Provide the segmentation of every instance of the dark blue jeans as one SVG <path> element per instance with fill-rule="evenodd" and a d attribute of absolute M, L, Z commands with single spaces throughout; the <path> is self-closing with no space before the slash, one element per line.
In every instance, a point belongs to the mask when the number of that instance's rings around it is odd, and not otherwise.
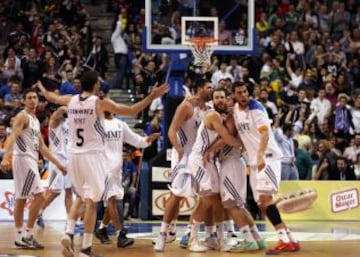
<path fill-rule="evenodd" d="M 114 55 L 115 66 L 116 70 L 114 81 L 112 88 L 117 89 L 126 89 L 126 87 L 127 86 L 123 85 L 124 78 L 127 68 L 128 59 L 128 55 L 126 54 L 121 54 L 119 53 Z"/>

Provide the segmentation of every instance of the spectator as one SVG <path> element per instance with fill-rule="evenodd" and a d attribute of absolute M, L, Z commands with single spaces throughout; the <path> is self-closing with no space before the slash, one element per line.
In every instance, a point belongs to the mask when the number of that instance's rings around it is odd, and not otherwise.
<path fill-rule="evenodd" d="M 353 167 L 348 165 L 346 158 L 342 157 L 338 157 L 336 161 L 336 171 L 333 178 L 330 179 L 333 180 L 356 180 L 356 178 Z"/>
<path fill-rule="evenodd" d="M 126 26 L 122 26 L 123 17 L 123 13 L 127 10 L 122 9 L 120 13 L 118 14 L 116 23 L 115 24 L 112 35 L 111 36 L 111 42 L 113 47 L 116 72 L 113 87 L 116 88 L 124 88 L 123 85 L 123 81 L 125 73 L 127 69 L 128 49 L 128 48 L 122 36 L 122 32 L 125 27 Z"/>
<path fill-rule="evenodd" d="M 306 149 L 306 148 L 299 147 L 299 145 L 298 141 L 294 139 L 295 154 L 296 160 L 296 166 L 298 170 L 300 180 L 311 180 L 312 178 L 312 174 L 313 162 L 309 153 Z"/>
<path fill-rule="evenodd" d="M 319 163 L 317 167 L 316 171 L 313 177 L 314 180 L 328 180 L 330 179 L 335 175 L 333 174 L 336 168 L 336 160 L 338 156 L 337 153 L 334 152 L 332 144 L 327 140 L 320 140 L 318 144 L 318 149 Z"/>
<path fill-rule="evenodd" d="M 352 118 L 351 113 L 347 104 L 350 98 L 345 94 L 342 93 L 338 95 L 338 103 L 335 109 L 334 116 L 334 133 L 339 137 L 341 137 L 345 139 L 349 138 L 350 134 L 350 128 L 354 128 L 352 121 Z"/>
<path fill-rule="evenodd" d="M 360 154 L 358 154 L 356 158 L 356 161 L 354 165 L 354 173 L 356 177 L 356 180 L 360 180 Z"/>
<path fill-rule="evenodd" d="M 39 158 L 37 164 L 38 162 L 38 167 L 40 175 L 40 178 L 43 180 L 47 180 L 49 175 L 49 171 L 47 169 L 45 164 L 45 160 L 43 158 Z"/>
<path fill-rule="evenodd" d="M 281 162 L 281 180 L 299 180 L 299 174 L 297 168 L 295 164 L 295 150 L 293 136 L 293 128 L 292 124 L 285 123 L 281 129 L 279 126 L 281 115 L 277 115 L 275 118 L 274 127 L 274 136 L 282 151 L 283 155 Z"/>
<path fill-rule="evenodd" d="M 154 115 L 151 121 L 147 123 L 144 130 L 146 135 L 150 135 L 153 133 L 162 133 L 163 128 L 162 127 L 162 122 L 163 114 L 162 110 L 158 110 L 154 112 Z M 155 141 L 154 141 L 152 145 L 144 149 L 144 152 L 143 157 L 144 161 L 149 161 L 158 154 L 159 150 L 163 149 L 159 149 L 159 145 L 161 145 L 162 136 L 161 136 Z"/>
<path fill-rule="evenodd" d="M 353 144 L 345 148 L 343 155 L 347 160 L 347 161 L 352 163 L 355 164 L 357 160 L 357 157 L 360 153 L 360 134 L 356 134 L 354 137 Z"/>
<path fill-rule="evenodd" d="M 21 85 L 20 81 L 13 81 L 10 86 L 11 90 L 11 92 L 7 94 L 6 94 L 4 98 L 5 106 L 13 108 L 16 108 L 21 106 L 21 103 L 23 98 L 21 92 Z"/>
<path fill-rule="evenodd" d="M 316 113 L 317 121 L 319 125 L 322 124 L 330 117 L 332 108 L 330 101 L 326 98 L 325 99 L 326 93 L 325 89 L 320 89 L 318 92 L 318 97 L 312 100 L 311 102 L 310 109 L 314 112 Z"/>
<path fill-rule="evenodd" d="M 137 185 L 137 176 L 138 174 L 136 166 L 132 160 L 132 155 L 130 151 L 125 151 L 123 154 L 123 169 L 122 184 L 124 188 L 124 204 L 127 198 L 129 201 L 129 208 L 127 214 L 124 215 L 126 220 L 130 217 L 134 218 L 137 217 L 136 199 Z"/>

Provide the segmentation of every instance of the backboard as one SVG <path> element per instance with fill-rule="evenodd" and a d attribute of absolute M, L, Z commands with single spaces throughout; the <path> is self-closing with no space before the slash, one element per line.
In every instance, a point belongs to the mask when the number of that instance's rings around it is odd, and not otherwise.
<path fill-rule="evenodd" d="M 146 0 L 146 12 L 145 27 L 143 33 L 143 44 L 145 52 L 172 53 L 190 53 L 189 43 L 188 38 L 201 36 L 210 37 L 214 37 L 217 41 L 212 43 L 216 54 L 250 54 L 254 52 L 255 40 L 254 15 L 255 0 L 226 0 L 222 1 L 208 0 Z"/>

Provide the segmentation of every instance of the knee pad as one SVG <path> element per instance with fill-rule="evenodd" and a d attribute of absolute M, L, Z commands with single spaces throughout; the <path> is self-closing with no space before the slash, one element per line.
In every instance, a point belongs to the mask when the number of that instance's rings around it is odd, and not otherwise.
<path fill-rule="evenodd" d="M 268 218 L 274 227 L 282 223 L 282 220 L 279 212 L 278 209 L 275 204 L 270 204 L 272 205 L 267 206 L 266 210 L 266 214 Z"/>

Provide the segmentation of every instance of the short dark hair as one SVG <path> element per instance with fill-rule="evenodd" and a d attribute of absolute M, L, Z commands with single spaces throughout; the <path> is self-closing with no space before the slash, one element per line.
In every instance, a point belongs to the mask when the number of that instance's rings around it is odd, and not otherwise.
<path fill-rule="evenodd" d="M 35 93 L 38 97 L 38 93 L 36 89 L 34 88 L 28 88 L 24 90 L 23 93 L 23 98 L 25 101 L 27 94 L 31 93 Z"/>
<path fill-rule="evenodd" d="M 98 80 L 99 74 L 97 71 L 91 71 L 93 70 L 89 71 L 84 72 L 84 73 L 81 78 L 81 85 L 83 90 L 86 91 L 90 92 L 93 91 L 95 85 Z"/>
<path fill-rule="evenodd" d="M 200 79 L 196 81 L 193 89 L 196 94 L 198 90 L 198 89 L 204 87 L 207 83 L 211 83 L 210 80 L 206 79 Z"/>
<path fill-rule="evenodd" d="M 284 123 L 283 126 L 283 131 L 285 132 L 291 130 L 293 130 L 293 125 L 290 123 Z"/>
<path fill-rule="evenodd" d="M 247 84 L 243 82 L 237 81 L 233 83 L 232 86 L 232 91 L 235 92 L 235 90 L 237 87 L 241 87 L 245 86 L 247 89 Z"/>
<path fill-rule="evenodd" d="M 224 88 L 217 88 L 213 91 L 212 98 L 214 97 L 214 93 L 217 92 L 224 92 L 225 96 L 225 98 L 228 94 L 227 95 L 227 90 Z"/>

